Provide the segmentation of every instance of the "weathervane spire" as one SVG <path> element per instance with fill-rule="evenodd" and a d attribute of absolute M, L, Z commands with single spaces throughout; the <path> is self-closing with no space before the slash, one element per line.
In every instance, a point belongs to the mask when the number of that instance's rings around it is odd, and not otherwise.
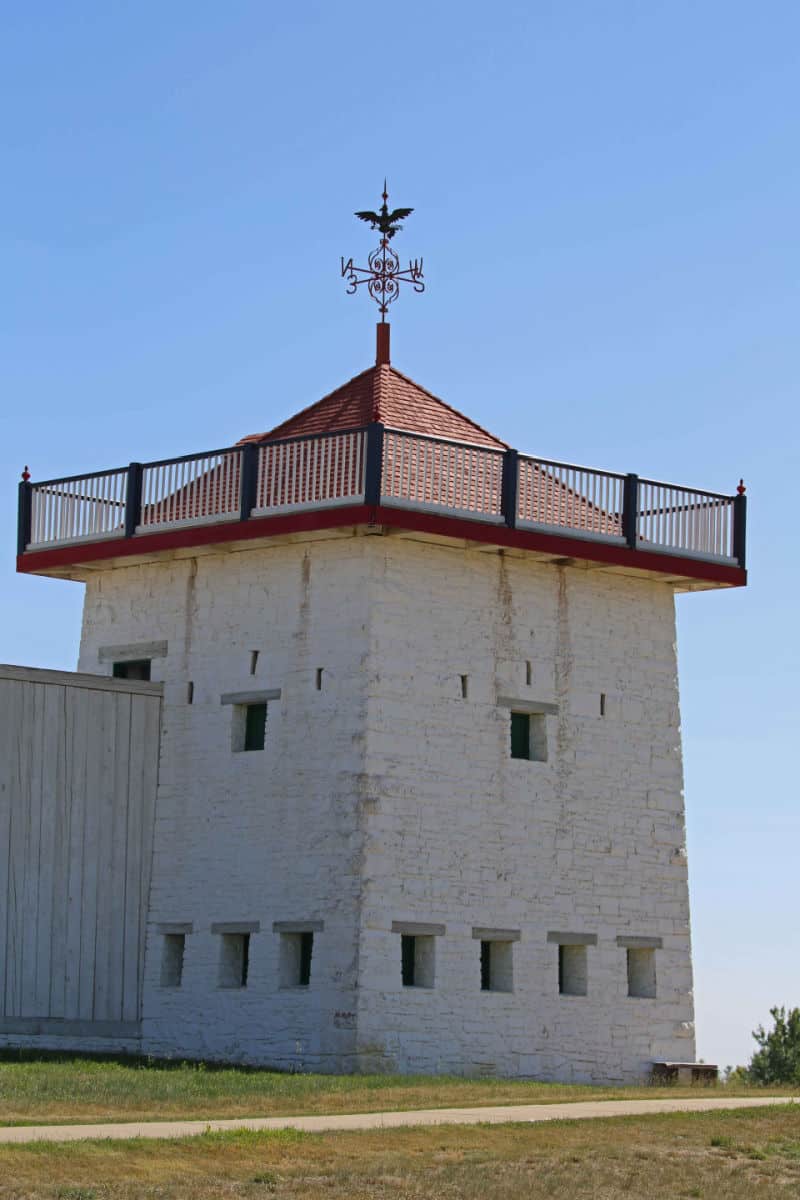
<path fill-rule="evenodd" d="M 411 283 L 415 291 L 421 293 L 426 289 L 423 280 L 423 259 L 410 260 L 407 268 L 401 269 L 399 257 L 389 244 L 391 240 L 403 227 L 400 223 L 413 212 L 413 208 L 399 208 L 389 211 L 387 183 L 384 179 L 381 208 L 377 212 L 370 210 L 359 211 L 354 214 L 380 232 L 381 239 L 378 247 L 369 254 L 367 268 L 354 266 L 352 257 L 347 260 L 341 258 L 341 275 L 348 280 L 347 294 L 354 294 L 360 284 L 366 283 L 368 292 L 377 303 L 381 314 L 381 322 L 385 323 L 389 305 L 397 299 L 402 281 Z"/>

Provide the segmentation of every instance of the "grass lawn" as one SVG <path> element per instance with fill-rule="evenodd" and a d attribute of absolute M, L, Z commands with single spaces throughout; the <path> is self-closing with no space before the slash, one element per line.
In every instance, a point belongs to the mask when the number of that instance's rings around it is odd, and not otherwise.
<path fill-rule="evenodd" d="M 704 1088 L 616 1088 L 552 1084 L 525 1081 L 417 1076 L 341 1076 L 279 1073 L 266 1070 L 191 1064 L 41 1055 L 8 1052 L 0 1058 L 0 1124 L 60 1123 L 111 1120 L 165 1119 L 170 1117 L 211 1118 L 353 1112 L 518 1103 L 542 1103 L 569 1100 L 613 1099 L 710 1094 Z M 769 1094 L 768 1090 L 717 1086 L 711 1095 Z M 793 1089 L 775 1088 L 772 1094 L 789 1095 Z"/>
<path fill-rule="evenodd" d="M 233 1132 L 172 1141 L 97 1142 L 0 1146 L 0 1196 L 5 1200 L 151 1200 L 290 1197 L 294 1200 L 390 1200 L 542 1200 L 554 1197 L 570 1200 L 678 1200 L 689 1197 L 710 1200 L 775 1200 L 800 1196 L 800 1114 L 795 1106 L 777 1106 L 766 1109 L 524 1125 L 453 1127 L 323 1134 Z"/>

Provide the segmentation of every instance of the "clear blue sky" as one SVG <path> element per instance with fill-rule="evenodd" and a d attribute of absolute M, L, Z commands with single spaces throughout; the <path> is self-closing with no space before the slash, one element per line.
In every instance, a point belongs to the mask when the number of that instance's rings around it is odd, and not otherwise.
<path fill-rule="evenodd" d="M 76 662 L 82 587 L 14 574 L 16 483 L 24 463 L 40 478 L 223 445 L 278 421 L 371 363 L 374 306 L 344 294 L 338 255 L 363 255 L 373 242 L 351 212 L 375 205 L 386 172 L 393 202 L 417 207 L 398 248 L 425 257 L 428 293 L 402 298 L 393 315 L 393 362 L 525 451 L 731 492 L 744 474 L 750 499 L 750 587 L 685 597 L 678 601 L 699 1054 L 724 1064 L 749 1058 L 752 1029 L 774 1003 L 800 1004 L 798 933 L 798 455 L 797 382 L 800 185 L 800 8 L 793 0 L 636 2 L 418 3 L 393 6 L 317 3 L 41 3 L 2 7 L 0 39 L 0 114 L 4 183 L 0 193 L 1 661 L 72 668 Z"/>

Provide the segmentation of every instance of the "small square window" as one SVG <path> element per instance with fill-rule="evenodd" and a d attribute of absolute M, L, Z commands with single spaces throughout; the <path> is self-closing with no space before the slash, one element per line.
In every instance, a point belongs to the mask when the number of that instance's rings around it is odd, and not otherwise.
<path fill-rule="evenodd" d="M 312 931 L 281 933 L 280 956 L 280 987 L 308 987 L 310 983 L 314 936 Z"/>
<path fill-rule="evenodd" d="M 560 944 L 558 948 L 558 975 L 559 993 L 563 995 L 583 996 L 587 995 L 587 949 L 585 945 Z"/>
<path fill-rule="evenodd" d="M 402 983 L 404 987 L 408 987 L 415 986 L 415 948 L 416 938 L 412 935 L 401 935 L 401 959 Z"/>
<path fill-rule="evenodd" d="M 435 936 L 402 934 L 401 939 L 401 959 L 402 981 L 404 987 L 432 988 L 434 984 Z"/>
<path fill-rule="evenodd" d="M 511 712 L 511 758 L 530 759 L 530 721 L 529 714 L 516 712 Z"/>
<path fill-rule="evenodd" d="M 267 703 L 246 704 L 244 751 L 264 750 L 267 713 Z"/>
<path fill-rule="evenodd" d="M 656 974 L 655 949 L 650 947 L 642 948 L 629 948 L 627 950 L 627 964 L 628 996 L 639 998 L 656 998 Z"/>
<path fill-rule="evenodd" d="M 221 944 L 219 986 L 226 988 L 243 988 L 247 987 L 249 967 L 250 933 L 227 933 L 221 935 Z"/>
<path fill-rule="evenodd" d="M 134 681 L 151 681 L 151 660 L 147 659 L 113 662 L 112 677 Z"/>
<path fill-rule="evenodd" d="M 180 988 L 182 981 L 182 976 L 185 948 L 185 934 L 172 933 L 163 935 L 160 983 L 162 987 Z"/>
<path fill-rule="evenodd" d="M 252 751 L 263 751 L 265 747 L 265 742 L 267 715 L 267 702 L 248 703 L 233 705 L 232 747 L 235 752 Z"/>
<path fill-rule="evenodd" d="M 512 711 L 510 715 L 511 721 L 511 757 L 533 761 L 547 762 L 546 716 L 542 713 L 526 713 Z"/>
<path fill-rule="evenodd" d="M 485 940 L 480 942 L 481 982 L 481 989 L 485 991 L 492 991 L 509 992 L 513 991 L 512 958 L 512 949 L 513 943 L 509 941 L 501 941 Z"/>

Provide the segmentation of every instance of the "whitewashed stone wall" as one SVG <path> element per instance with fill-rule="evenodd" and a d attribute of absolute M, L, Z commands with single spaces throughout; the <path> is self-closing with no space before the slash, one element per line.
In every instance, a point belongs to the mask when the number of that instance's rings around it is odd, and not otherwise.
<path fill-rule="evenodd" d="M 363 583 L 368 542 L 349 539 L 228 554 L 103 572 L 87 586 L 80 669 L 111 670 L 99 660 L 103 645 L 167 640 L 168 654 L 152 661 L 153 677 L 165 682 L 160 770 L 143 1005 L 143 1047 L 149 1052 L 336 1069 L 354 1065 L 357 909 L 361 883 L 360 797 L 366 711 L 364 662 L 368 644 L 368 596 Z M 273 921 L 324 920 L 324 930 L 315 935 L 310 988 L 279 988 L 279 935 L 273 932 Z M 231 748 L 232 707 L 219 702 L 224 693 L 281 689 L 281 701 L 269 702 L 265 751 L 234 753 Z M 260 931 L 251 935 L 248 986 L 243 989 L 219 988 L 220 935 L 211 932 L 212 923 L 259 922 Z M 160 987 L 162 941 L 157 925 L 190 921 L 181 989 Z M 255 675 L 250 675 L 252 651 L 259 651 Z M 194 683 L 193 704 L 187 704 L 187 682 Z M 323 668 L 322 690 L 316 688 L 316 669 Z"/>
<path fill-rule="evenodd" d="M 593 1081 L 639 1079 L 655 1059 L 694 1060 L 693 1009 L 673 597 L 667 586 L 575 567 L 542 565 L 526 559 L 386 539 L 377 549 L 373 582 L 367 739 L 368 790 L 358 1014 L 360 1062 L 378 1068 L 532 1075 L 546 1079 Z M 390 932 L 392 921 L 441 923 L 447 932 L 436 939 L 435 988 L 402 988 L 399 937 Z M 510 758 L 510 714 L 497 697 L 557 704 L 558 714 L 547 718 L 548 762 L 532 762 Z M 474 926 L 520 930 L 520 940 L 512 945 L 514 993 L 480 991 L 480 943 L 471 937 Z M 558 995 L 558 947 L 546 940 L 550 931 L 596 934 L 597 945 L 588 947 L 588 996 Z M 628 998 L 625 950 L 615 943 L 619 935 L 663 938 L 656 955 L 658 998 Z"/>
<path fill-rule="evenodd" d="M 387 536 L 309 541 L 96 573 L 87 587 L 80 670 L 104 671 L 100 647 L 166 639 L 168 655 L 153 660 L 153 677 L 166 683 L 145 979 L 142 1048 L 151 1053 L 225 1058 L 327 1070 L 382 1069 L 518 1074 L 557 1079 L 620 1080 L 642 1077 L 652 1059 L 694 1059 L 693 1015 L 673 600 L 666 584 Z M 231 753 L 231 708 L 220 704 L 222 693 L 280 687 L 281 700 L 270 703 L 264 752 Z M 558 705 L 547 719 L 548 762 L 510 759 L 509 709 L 496 704 L 499 696 Z M 446 932 L 436 938 L 434 988 L 402 988 L 399 935 L 392 922 L 442 923 Z M 308 989 L 280 989 L 278 921 L 320 920 Z M 220 944 L 213 922 L 255 921 L 247 989 L 218 988 Z M 472 927 L 515 929 L 512 993 L 480 989 L 480 947 Z M 551 930 L 596 934 L 597 945 L 588 947 L 588 996 L 558 995 L 557 947 L 546 940 Z M 657 937 L 657 999 L 629 999 L 621 935 Z M 192 922 L 181 989 L 160 987 L 161 923 Z M 250 675 L 251 651 L 260 651 L 255 676 Z"/>

